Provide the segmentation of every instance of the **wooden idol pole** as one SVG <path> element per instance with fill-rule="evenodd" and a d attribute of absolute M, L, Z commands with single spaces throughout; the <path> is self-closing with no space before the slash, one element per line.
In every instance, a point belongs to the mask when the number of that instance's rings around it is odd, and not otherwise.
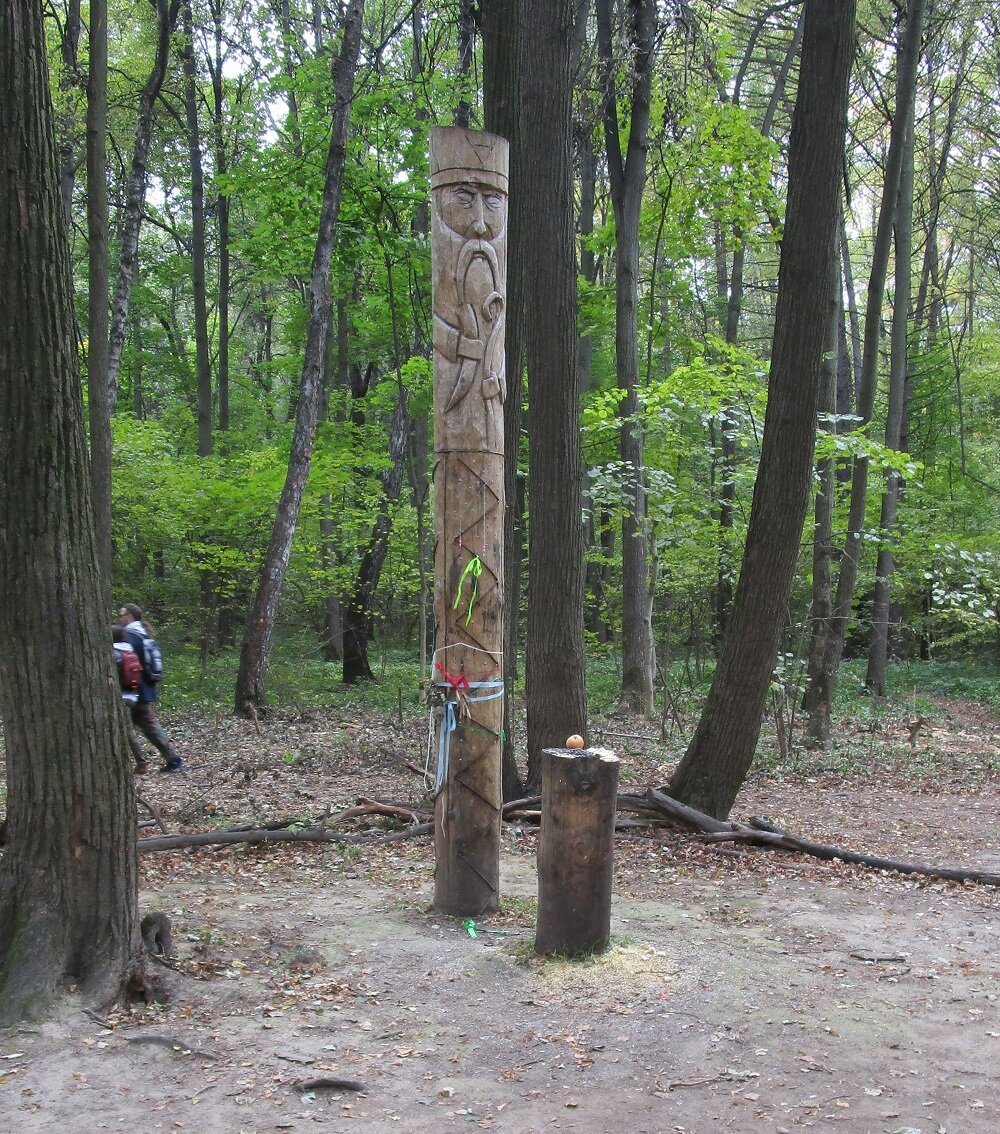
<path fill-rule="evenodd" d="M 437 762 L 435 813 L 435 908 L 447 915 L 473 917 L 498 909 L 501 792 L 504 458 L 503 402 L 506 392 L 504 349 L 508 142 L 496 136 L 460 128 L 435 128 L 430 131 L 434 369 L 435 505 L 435 644 L 432 672 Z"/>

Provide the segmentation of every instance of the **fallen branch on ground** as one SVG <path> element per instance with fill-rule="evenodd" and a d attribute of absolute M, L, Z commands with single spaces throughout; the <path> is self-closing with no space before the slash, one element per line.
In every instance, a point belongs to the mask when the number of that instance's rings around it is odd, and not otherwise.
<path fill-rule="evenodd" d="M 696 830 L 709 842 L 742 842 L 751 845 L 807 854 L 828 861 L 839 861 L 904 874 L 912 874 L 939 879 L 1000 887 L 1000 874 L 970 869 L 929 866 L 858 853 L 834 846 L 815 843 L 781 831 L 763 819 L 755 818 L 748 824 L 719 820 L 678 802 L 657 789 L 650 787 L 646 796 L 658 809 L 681 825 Z"/>
<path fill-rule="evenodd" d="M 376 845 L 398 841 L 426 834 L 433 830 L 433 822 L 416 823 L 404 829 L 381 835 L 353 834 L 340 834 L 332 832 L 321 826 L 313 826 L 298 830 L 263 828 L 205 832 L 168 836 L 157 836 L 137 839 L 139 852 L 172 850 L 203 846 L 292 842 L 313 842 L 346 843 L 360 845 Z"/>

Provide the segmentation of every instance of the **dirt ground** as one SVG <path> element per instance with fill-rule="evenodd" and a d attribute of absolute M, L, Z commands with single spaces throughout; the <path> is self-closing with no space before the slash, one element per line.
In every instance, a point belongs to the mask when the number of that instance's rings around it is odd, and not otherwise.
<path fill-rule="evenodd" d="M 537 959 L 533 955 L 536 834 L 530 826 L 506 825 L 503 837 L 501 913 L 469 927 L 433 912 L 433 851 L 429 836 L 379 845 L 311 844 L 144 853 L 141 907 L 170 913 L 175 955 L 170 1005 L 119 1012 L 102 1021 L 73 1007 L 51 1022 L 0 1032 L 0 1134 L 113 1130 L 250 1134 L 323 1128 L 374 1131 L 661 1132 L 839 1130 L 856 1134 L 994 1134 L 1000 1127 L 1000 890 L 877 872 L 768 851 L 707 846 L 669 829 L 619 834 L 610 952 L 585 962 Z M 926 731 L 913 761 L 933 773 L 906 772 L 906 728 L 885 738 L 873 764 L 849 776 L 813 768 L 793 778 L 756 777 L 744 788 L 733 817 L 764 816 L 804 837 L 896 859 L 1000 871 L 998 752 L 989 715 L 952 705 Z M 166 720 L 190 761 L 185 776 L 147 776 L 139 790 L 175 832 L 348 807 L 361 795 L 416 800 L 422 784 L 402 763 L 424 763 L 422 727 L 360 724 L 357 716 L 316 713 L 254 725 L 230 720 Z M 656 780 L 657 746 L 629 740 L 635 751 L 620 750 L 628 791 Z M 323 1080 L 356 1080 L 362 1092 L 308 1084 Z"/>

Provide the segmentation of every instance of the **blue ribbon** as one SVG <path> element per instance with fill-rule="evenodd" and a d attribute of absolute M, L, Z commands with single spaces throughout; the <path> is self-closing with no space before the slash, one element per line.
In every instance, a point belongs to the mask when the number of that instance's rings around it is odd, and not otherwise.
<path fill-rule="evenodd" d="M 458 728 L 459 720 L 455 711 L 458 701 L 446 700 L 442 706 L 442 718 L 439 736 L 438 760 L 435 784 L 435 795 L 439 793 L 447 777 L 450 759 L 450 736 Z M 503 696 L 505 683 L 501 680 L 469 682 L 469 689 L 489 689 L 495 691 L 483 696 L 466 696 L 466 701 L 475 703 L 489 701 Z M 449 682 L 434 682 L 437 686 L 447 689 L 453 688 Z"/>

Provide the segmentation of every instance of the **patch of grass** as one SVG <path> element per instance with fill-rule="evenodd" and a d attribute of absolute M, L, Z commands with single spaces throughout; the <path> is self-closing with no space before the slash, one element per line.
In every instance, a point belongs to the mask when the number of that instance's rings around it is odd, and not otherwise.
<path fill-rule="evenodd" d="M 529 897 L 505 897 L 501 900 L 499 912 L 500 916 L 509 917 L 514 916 L 534 920 L 537 916 L 537 898 Z"/>

